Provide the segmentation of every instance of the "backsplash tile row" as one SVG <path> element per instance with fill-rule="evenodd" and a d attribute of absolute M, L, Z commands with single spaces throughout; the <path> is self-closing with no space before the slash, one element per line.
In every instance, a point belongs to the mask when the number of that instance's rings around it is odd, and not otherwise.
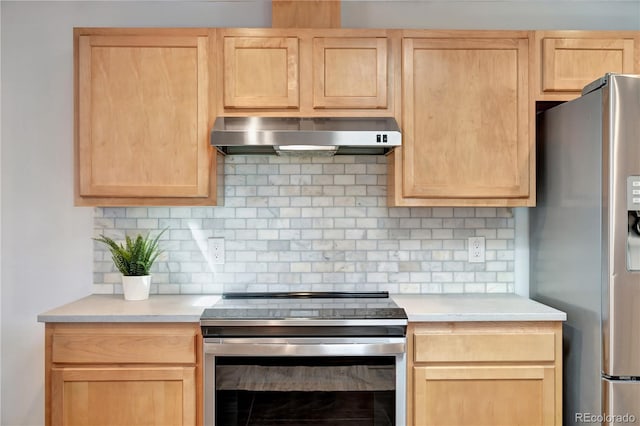
<path fill-rule="evenodd" d="M 127 234 L 166 231 L 161 238 L 163 254 L 152 270 L 152 293 L 171 294 L 188 293 L 203 294 L 230 291 L 290 291 L 350 290 L 363 291 L 387 290 L 393 293 L 514 292 L 514 221 L 511 208 L 386 208 L 386 158 L 382 156 L 291 157 L 235 155 L 225 159 L 225 205 L 220 207 L 146 207 L 96 208 L 94 216 L 95 235 L 104 234 L 120 240 Z M 121 293 L 120 275 L 113 266 L 109 252 L 100 243 L 94 243 L 94 293 Z M 486 263 L 467 262 L 467 239 L 473 235 L 486 238 Z M 208 263 L 208 241 L 210 237 L 225 238 L 225 265 Z"/>

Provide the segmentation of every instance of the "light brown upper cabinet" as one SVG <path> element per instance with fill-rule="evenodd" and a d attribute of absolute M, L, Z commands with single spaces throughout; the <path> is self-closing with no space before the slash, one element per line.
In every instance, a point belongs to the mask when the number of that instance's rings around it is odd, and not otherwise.
<path fill-rule="evenodd" d="M 228 36 L 223 37 L 224 85 L 224 108 L 299 108 L 299 42 L 297 37 L 265 36 L 252 37 Z"/>
<path fill-rule="evenodd" d="M 75 29 L 76 71 L 76 205 L 83 205 L 216 204 L 215 167 L 209 142 L 209 42 L 207 30 L 163 30 Z"/>
<path fill-rule="evenodd" d="M 392 52 L 399 52 L 399 37 L 395 49 L 389 33 L 400 34 L 396 31 L 360 29 L 231 28 L 218 30 L 218 48 L 223 60 L 217 67 L 222 78 L 217 81 L 219 92 L 225 95 L 219 99 L 219 108 L 227 117 L 252 114 L 278 116 L 394 116 L 395 105 L 394 90 L 394 72 L 399 72 L 399 67 L 394 67 Z"/>
<path fill-rule="evenodd" d="M 607 73 L 633 73 L 638 72 L 638 35 L 634 32 L 571 31 L 541 31 L 536 33 L 536 39 L 537 57 L 540 62 L 540 69 L 539 87 L 537 99 L 544 100 L 568 100 L 579 96 L 584 86 Z"/>
<path fill-rule="evenodd" d="M 529 32 L 426 32 L 414 31 L 402 40 L 402 110 L 403 146 L 389 157 L 391 178 L 389 196 L 389 205 L 458 206 L 472 205 L 493 206 L 521 206 L 534 204 L 534 155 L 530 124 L 529 93 Z"/>
<path fill-rule="evenodd" d="M 313 39 L 313 108 L 387 108 L 387 65 L 387 38 L 329 38 L 319 37 Z"/>

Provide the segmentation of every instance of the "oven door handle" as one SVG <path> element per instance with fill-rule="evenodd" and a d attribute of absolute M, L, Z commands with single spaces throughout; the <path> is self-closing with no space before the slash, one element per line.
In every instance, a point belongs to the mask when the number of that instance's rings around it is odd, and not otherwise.
<path fill-rule="evenodd" d="M 333 338 L 322 339 L 318 338 L 279 339 L 275 338 L 206 338 L 203 345 L 205 354 L 210 354 L 216 356 L 379 356 L 404 354 L 406 349 L 406 338 L 339 339 Z"/>

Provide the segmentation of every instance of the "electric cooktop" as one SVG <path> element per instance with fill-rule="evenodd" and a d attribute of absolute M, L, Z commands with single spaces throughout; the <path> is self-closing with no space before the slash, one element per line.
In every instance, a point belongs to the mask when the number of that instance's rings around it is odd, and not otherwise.
<path fill-rule="evenodd" d="M 297 292 L 295 293 L 227 293 L 214 305 L 204 310 L 200 321 L 204 337 L 240 336 L 296 336 L 309 335 L 342 336 L 347 335 L 374 336 L 405 335 L 408 321 L 406 313 L 389 297 L 387 292 L 360 293 L 344 292 Z"/>

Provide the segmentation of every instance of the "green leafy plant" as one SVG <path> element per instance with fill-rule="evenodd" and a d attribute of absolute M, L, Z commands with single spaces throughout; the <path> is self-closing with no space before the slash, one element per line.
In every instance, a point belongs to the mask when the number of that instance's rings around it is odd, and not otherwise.
<path fill-rule="evenodd" d="M 140 233 L 133 239 L 127 235 L 125 238 L 125 244 L 118 244 L 112 239 L 102 234 L 97 238 L 93 239 L 106 245 L 109 249 L 112 255 L 112 260 L 119 271 L 125 276 L 141 276 L 148 275 L 151 267 L 156 259 L 162 252 L 159 247 L 159 237 L 166 231 L 166 227 L 153 239 L 148 235 L 143 237 Z"/>

